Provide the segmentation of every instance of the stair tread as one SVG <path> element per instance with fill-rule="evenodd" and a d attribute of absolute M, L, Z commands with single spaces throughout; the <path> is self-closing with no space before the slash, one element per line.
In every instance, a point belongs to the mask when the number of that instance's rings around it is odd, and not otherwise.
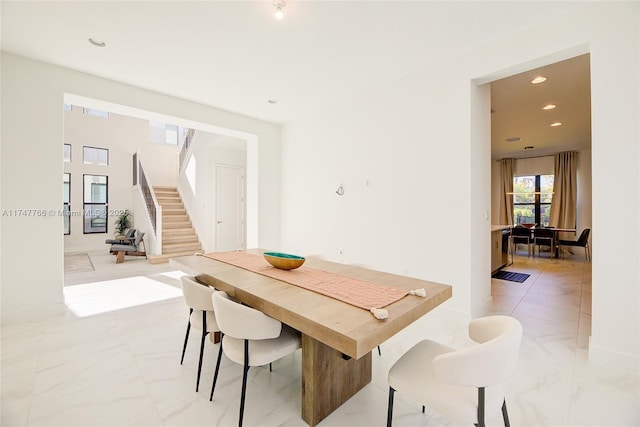
<path fill-rule="evenodd" d="M 191 225 L 190 221 L 188 222 L 169 222 L 163 223 L 163 230 L 166 229 L 176 228 L 178 229 L 189 228 Z"/>
<path fill-rule="evenodd" d="M 178 252 L 169 254 L 157 255 L 148 255 L 148 262 L 152 264 L 166 263 L 169 262 L 170 258 L 182 256 L 188 256 L 202 251 L 186 251 L 182 252 Z"/>
<path fill-rule="evenodd" d="M 174 242 L 165 244 L 164 241 L 162 245 L 163 249 L 165 248 L 186 247 L 197 246 L 201 246 L 199 241 L 194 241 L 190 242 Z"/>
<path fill-rule="evenodd" d="M 195 243 L 199 243 L 199 241 L 195 235 L 190 235 L 188 236 L 177 236 L 165 238 L 163 236 L 163 245 L 168 244 L 176 244 Z"/>
<path fill-rule="evenodd" d="M 162 219 L 163 223 L 162 240 L 162 255 L 149 255 L 149 262 L 154 263 L 163 262 L 167 262 L 170 257 L 188 255 L 192 255 L 198 252 L 202 252 L 202 246 L 194 229 L 187 211 L 178 192 L 176 187 L 162 186 L 154 186 L 153 188 L 158 202 L 162 208 Z"/>

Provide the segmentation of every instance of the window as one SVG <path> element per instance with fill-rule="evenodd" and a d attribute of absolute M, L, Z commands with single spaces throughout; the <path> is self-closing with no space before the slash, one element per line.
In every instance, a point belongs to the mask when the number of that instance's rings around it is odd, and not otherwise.
<path fill-rule="evenodd" d="M 84 114 L 103 118 L 109 118 L 109 112 L 107 111 L 97 109 L 87 108 L 85 107 L 83 110 Z"/>
<path fill-rule="evenodd" d="M 84 164 L 89 164 L 107 166 L 108 164 L 108 149 L 84 146 L 83 149 Z"/>
<path fill-rule="evenodd" d="M 513 216 L 515 224 L 534 223 L 544 226 L 549 226 L 549 216 L 553 193 L 554 175 L 533 175 L 514 177 L 513 183 L 514 193 Z"/>
<path fill-rule="evenodd" d="M 64 144 L 63 147 L 63 162 L 68 163 L 72 162 L 71 161 L 71 145 L 69 144 Z"/>
<path fill-rule="evenodd" d="M 108 177 L 100 175 L 84 175 L 83 197 L 84 201 L 83 205 L 84 211 L 84 234 L 95 233 L 107 233 L 107 222 L 108 218 L 107 214 L 108 190 Z"/>
<path fill-rule="evenodd" d="M 66 235 L 70 235 L 70 173 L 63 173 L 63 211 L 64 233 Z"/>
<path fill-rule="evenodd" d="M 150 131 L 150 142 L 155 143 L 160 143 L 172 145 L 178 145 L 184 138 L 186 134 L 186 128 L 171 124 L 166 124 L 168 123 L 149 121 Z"/>

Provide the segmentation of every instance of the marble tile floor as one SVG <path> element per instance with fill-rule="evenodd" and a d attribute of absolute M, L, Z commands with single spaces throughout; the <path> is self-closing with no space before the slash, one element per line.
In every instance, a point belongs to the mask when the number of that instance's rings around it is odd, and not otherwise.
<path fill-rule="evenodd" d="M 188 312 L 179 294 L 179 275 L 171 265 L 150 265 L 143 259 L 130 258 L 117 266 L 113 257 L 103 253 L 90 253 L 96 271 L 70 274 L 65 277 L 65 295 L 69 310 L 45 321 L 10 324 L 2 327 L 1 426 L 111 426 L 138 425 L 159 426 L 237 426 L 242 368 L 224 358 L 214 402 L 208 400 L 218 346 L 207 341 L 200 392 L 194 392 L 199 341 L 191 337 L 183 366 L 179 362 Z M 523 323 L 524 334 L 517 371 L 507 388 L 507 400 L 512 426 L 640 426 L 640 378 L 590 364 L 587 355 L 590 326 L 591 266 L 581 254 L 557 261 L 548 257 L 530 258 L 518 255 L 509 270 L 531 274 L 523 284 L 492 279 L 493 313 L 513 315 Z M 318 426 L 385 426 L 387 402 L 387 371 L 394 362 L 417 341 L 428 337 L 456 347 L 469 345 L 465 325 L 449 311 L 436 309 L 382 345 L 382 356 L 373 355 L 373 381 L 323 421 Z M 267 368 L 252 368 L 249 372 L 245 426 L 306 426 L 300 417 L 300 351 L 275 363 L 271 374 Z M 420 405 L 397 393 L 393 426 L 420 426 L 435 427 L 456 425 L 428 409 L 422 415 Z M 139 295 L 147 293 L 159 294 L 155 301 L 144 302 Z M 490 427 L 503 425 L 500 417 L 487 420 Z M 128 304 L 131 299 L 142 305 Z"/>

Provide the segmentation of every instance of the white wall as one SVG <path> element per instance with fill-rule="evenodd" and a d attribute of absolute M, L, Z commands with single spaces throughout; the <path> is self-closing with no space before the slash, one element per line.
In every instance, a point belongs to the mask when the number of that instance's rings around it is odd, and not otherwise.
<path fill-rule="evenodd" d="M 490 153 L 476 144 L 490 144 L 480 122 L 488 107 L 479 105 L 482 89 L 474 86 L 590 51 L 592 68 L 593 229 L 599 230 L 593 253 L 593 325 L 589 356 L 596 362 L 640 372 L 640 308 L 638 267 L 638 184 L 638 98 L 639 12 L 637 3 L 583 3 L 569 16 L 543 23 L 485 46 L 469 46 L 469 51 L 436 66 L 310 117 L 287 124 L 283 131 L 282 216 L 284 249 L 302 254 L 323 254 L 334 260 L 368 263 L 376 268 L 453 285 L 453 298 L 444 306 L 472 317 L 484 303 L 490 285 L 489 262 L 479 262 L 477 258 L 489 258 L 489 221 L 481 221 L 491 204 Z M 611 224 L 628 224 L 627 233 L 604 233 Z M 344 185 L 344 197 L 334 194 L 340 184 Z M 626 209 L 617 209 L 623 199 Z"/>
<path fill-rule="evenodd" d="M 152 185 L 176 185 L 177 158 L 178 146 L 172 145 L 150 143 L 149 124 L 147 120 L 122 115 L 111 112 L 108 119 L 84 114 L 82 106 L 73 106 L 70 112 L 64 111 L 64 142 L 72 145 L 72 162 L 63 164 L 64 172 L 71 173 L 71 210 L 81 214 L 83 207 L 83 174 L 108 175 L 108 203 L 109 213 L 107 233 L 83 234 L 83 216 L 70 217 L 71 234 L 64 236 L 64 252 L 73 252 L 106 249 L 105 239 L 113 238 L 115 230 L 115 222 L 118 212 L 128 209 L 133 212 L 132 185 L 132 156 L 136 151 L 140 151 L 140 158 L 144 165 L 146 173 Z M 109 162 L 107 166 L 83 164 L 83 146 L 88 146 L 109 149 Z M 136 220 L 142 219 L 133 217 L 133 227 L 138 229 Z"/>
<path fill-rule="evenodd" d="M 139 156 L 144 168 L 145 173 L 152 186 L 164 186 L 175 187 L 176 183 L 178 166 L 179 147 L 166 144 L 157 144 L 148 142 L 140 147 Z"/>
<path fill-rule="evenodd" d="M 57 212 L 62 204 L 62 173 L 61 149 L 63 142 L 63 94 L 68 93 L 144 110 L 257 135 L 259 169 L 257 178 L 260 182 L 257 210 L 258 222 L 258 243 L 266 247 L 278 247 L 280 242 L 280 126 L 78 72 L 12 55 L 3 52 L 1 60 L 1 95 L 2 143 L 0 159 L 2 209 L 38 209 Z M 0 274 L 3 322 L 46 315 L 50 312 L 63 309 L 63 249 L 62 216 L 1 216 L 2 235 L 1 240 L 2 254 Z"/>
<path fill-rule="evenodd" d="M 190 218 L 205 252 L 216 251 L 216 165 L 221 164 L 233 166 L 247 167 L 247 158 L 246 141 L 226 136 L 197 131 L 192 141 L 188 162 L 195 162 L 195 189 L 190 183 L 185 173 L 181 173 L 178 178 L 178 189 L 189 214 Z"/>
<path fill-rule="evenodd" d="M 475 228 L 476 218 L 482 218 L 489 230 L 489 221 L 484 219 L 484 208 L 470 216 L 471 191 L 481 191 L 485 180 L 482 168 L 490 169 L 488 156 L 478 170 L 480 187 L 471 187 L 470 105 L 471 85 L 465 69 L 443 66 L 413 75 L 403 80 L 317 115 L 285 126 L 283 142 L 283 237 L 284 249 L 302 254 L 323 254 L 332 260 L 365 263 L 382 270 L 455 285 L 453 299 L 449 307 L 467 315 L 471 312 L 470 285 L 471 233 L 482 232 Z M 345 193 L 340 197 L 334 192 L 342 183 Z M 453 112 L 465 111 L 464 121 Z M 490 154 L 481 148 L 479 155 Z M 487 258 L 487 277 L 489 277 L 489 262 Z"/>

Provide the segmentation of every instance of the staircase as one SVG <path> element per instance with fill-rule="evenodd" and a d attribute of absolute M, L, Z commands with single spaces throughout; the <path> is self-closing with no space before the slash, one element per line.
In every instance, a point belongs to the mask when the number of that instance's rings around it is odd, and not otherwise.
<path fill-rule="evenodd" d="M 156 198 L 162 209 L 162 255 L 148 255 L 149 262 L 155 264 L 168 262 L 171 257 L 190 255 L 203 251 L 200 243 L 181 199 L 175 187 L 159 187 L 154 187 L 154 191 Z"/>

